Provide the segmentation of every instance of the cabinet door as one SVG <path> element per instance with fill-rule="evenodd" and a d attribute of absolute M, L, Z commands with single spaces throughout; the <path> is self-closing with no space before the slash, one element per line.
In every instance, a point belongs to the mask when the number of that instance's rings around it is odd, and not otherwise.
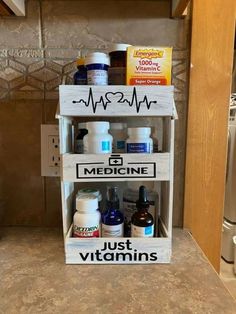
<path fill-rule="evenodd" d="M 234 34 L 235 30 L 235 18 L 236 0 L 228 0 L 226 5 L 222 6 L 222 0 L 207 1 L 195 0 L 193 4 L 192 27 L 191 61 L 188 120 L 185 188 L 185 226 L 191 230 L 193 236 L 217 271 L 219 271 L 220 264 L 221 236 L 223 212 L 226 168 L 229 102 L 231 90 Z"/>

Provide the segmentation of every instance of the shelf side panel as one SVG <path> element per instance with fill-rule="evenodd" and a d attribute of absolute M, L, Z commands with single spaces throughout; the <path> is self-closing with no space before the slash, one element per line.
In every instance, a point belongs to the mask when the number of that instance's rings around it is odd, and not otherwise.
<path fill-rule="evenodd" d="M 74 183 L 68 182 L 61 182 L 61 189 L 62 209 L 62 214 L 63 226 L 63 230 L 64 238 L 65 238 L 71 225 L 73 217 L 73 210 L 74 190 Z"/>
<path fill-rule="evenodd" d="M 171 238 L 172 234 L 172 230 L 173 196 L 173 188 L 174 166 L 174 127 L 175 121 L 171 119 L 165 119 L 164 124 L 164 132 L 165 134 L 168 139 L 165 143 L 169 148 L 170 152 L 169 165 L 170 173 L 170 177 L 168 182 L 162 182 L 161 185 L 161 213 L 160 215 L 163 222 L 166 228 L 167 228 L 168 234 Z"/>
<path fill-rule="evenodd" d="M 59 127 L 60 145 L 60 154 L 63 154 L 71 152 L 73 134 L 72 133 L 72 121 L 70 118 L 61 116 L 59 118 Z"/>

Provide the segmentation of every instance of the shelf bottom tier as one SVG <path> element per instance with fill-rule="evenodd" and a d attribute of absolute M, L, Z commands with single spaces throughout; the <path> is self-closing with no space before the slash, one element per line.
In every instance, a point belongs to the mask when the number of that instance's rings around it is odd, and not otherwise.
<path fill-rule="evenodd" d="M 170 263 L 171 255 L 171 237 L 144 238 L 93 238 L 87 239 L 83 238 L 72 238 L 72 224 L 65 239 L 65 260 L 66 264 L 145 264 L 166 263 Z"/>

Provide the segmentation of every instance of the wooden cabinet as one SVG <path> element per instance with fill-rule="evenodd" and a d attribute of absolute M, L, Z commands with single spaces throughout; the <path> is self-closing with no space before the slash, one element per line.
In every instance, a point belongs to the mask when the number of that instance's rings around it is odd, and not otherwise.
<path fill-rule="evenodd" d="M 193 236 L 216 270 L 219 271 L 221 250 L 221 238 L 225 185 L 229 103 L 231 89 L 233 54 L 233 47 L 235 31 L 235 22 L 236 0 L 226 0 L 223 6 L 221 0 L 204 1 L 200 0 L 194 0 L 192 6 L 191 62 L 187 138 L 185 189 L 184 224 L 191 231 Z"/>

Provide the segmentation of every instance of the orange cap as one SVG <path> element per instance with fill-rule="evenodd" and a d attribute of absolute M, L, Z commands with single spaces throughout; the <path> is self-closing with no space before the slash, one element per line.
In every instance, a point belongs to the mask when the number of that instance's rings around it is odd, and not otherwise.
<path fill-rule="evenodd" d="M 76 62 L 77 66 L 80 66 L 85 64 L 85 58 L 81 57 L 83 58 L 78 58 Z"/>

